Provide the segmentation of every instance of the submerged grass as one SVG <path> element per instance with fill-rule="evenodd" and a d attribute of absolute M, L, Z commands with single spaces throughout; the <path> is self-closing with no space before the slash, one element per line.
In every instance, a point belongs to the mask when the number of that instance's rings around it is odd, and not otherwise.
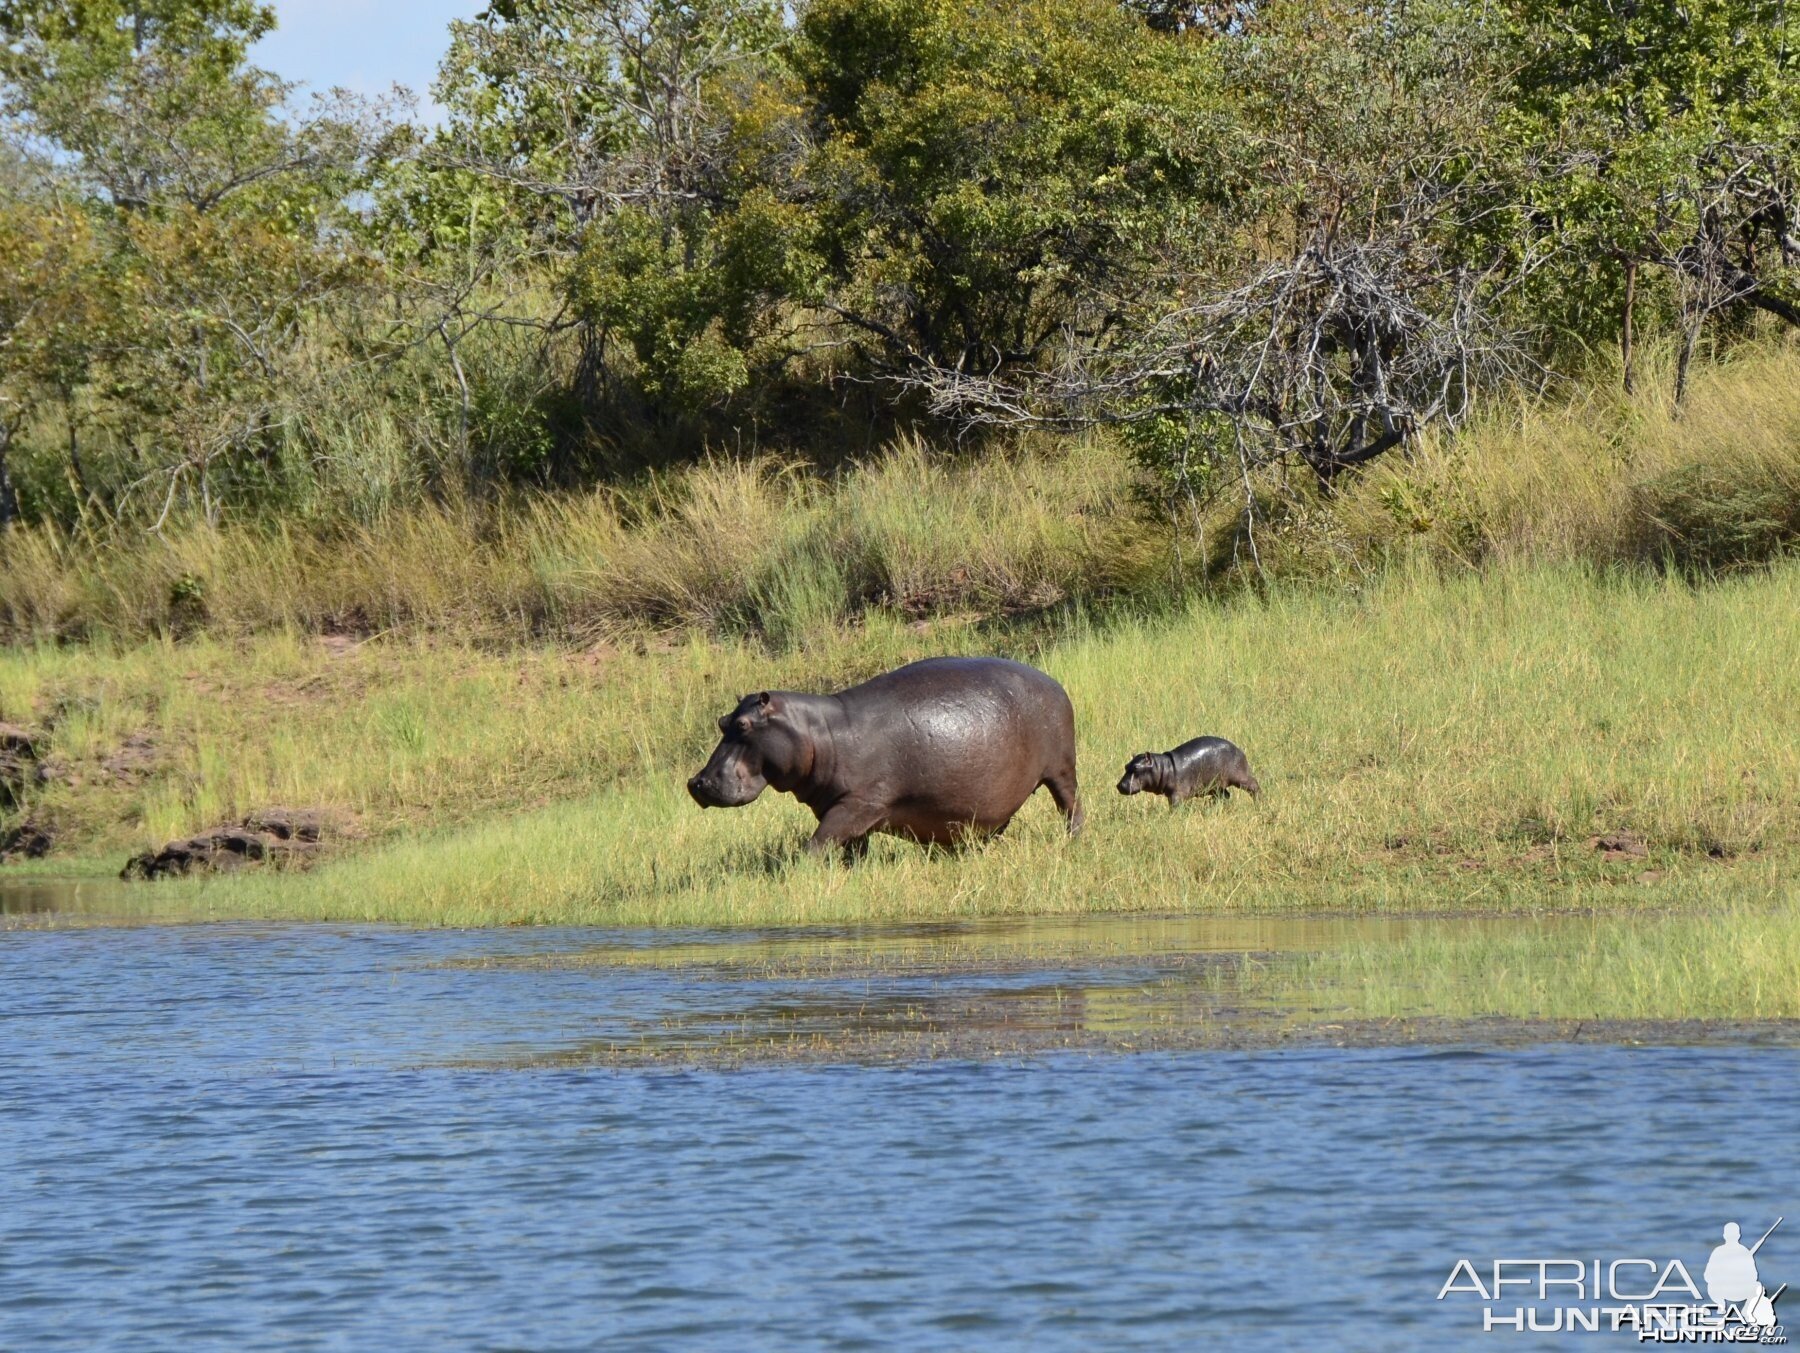
<path fill-rule="evenodd" d="M 1466 932 L 1424 927 L 1378 945 L 1359 942 L 1274 967 L 1238 970 L 1231 985 L 1241 995 L 1296 1004 L 1342 1017 L 1373 1019 L 1500 1017 L 1557 1020 L 1800 1020 L 1800 899 L 1789 867 L 1770 865 L 1745 871 L 1720 887 L 1676 890 L 1671 898 L 1683 911 L 1625 918 L 1609 913 L 1547 927 L 1519 926 Z"/>

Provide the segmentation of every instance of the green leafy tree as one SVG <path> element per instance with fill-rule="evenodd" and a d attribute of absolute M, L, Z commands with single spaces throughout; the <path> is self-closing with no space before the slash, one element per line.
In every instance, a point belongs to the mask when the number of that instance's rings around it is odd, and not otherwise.
<path fill-rule="evenodd" d="M 867 358 L 889 371 L 921 366 L 986 371 L 1036 362 L 1058 341 L 1103 342 L 1138 300 L 1162 255 L 1190 244 L 1242 188 L 1248 167 L 1217 77 L 1212 45 L 1162 34 L 1109 0 L 816 0 L 802 15 L 792 57 L 806 96 L 813 141 L 802 175 L 830 285 L 825 308 L 853 329 Z"/>
<path fill-rule="evenodd" d="M 20 191 L 20 184 L 10 181 L 0 193 L 0 530 L 11 524 L 19 515 L 19 499 L 11 468 L 11 452 L 37 401 L 47 395 L 67 401 L 86 378 L 88 354 L 117 312 L 110 306 L 100 247 L 88 217 L 49 196 Z M 80 506 L 88 497 L 78 451 L 71 439 L 70 477 Z"/>
<path fill-rule="evenodd" d="M 160 525 L 178 500 L 191 501 L 216 518 L 231 479 L 253 487 L 277 449 L 281 407 L 290 406 L 308 326 L 329 300 L 365 275 L 353 244 L 347 203 L 382 121 L 379 112 L 339 99 L 298 111 L 289 106 L 293 87 L 248 64 L 247 48 L 273 25 L 269 8 L 235 0 L 133 5 L 81 2 L 0 4 L 0 104 L 20 140 L 56 167 L 60 191 L 95 259 L 65 270 L 54 342 L 37 346 L 38 390 L 54 390 L 64 410 L 69 467 L 80 505 L 135 512 L 137 502 Z M 103 424 L 113 455 L 104 474 L 80 452 L 80 424 Z M 70 301 L 75 279 L 104 303 L 83 308 Z"/>
<path fill-rule="evenodd" d="M 243 0 L 150 0 L 143 3 L 84 3 L 67 0 L 15 0 L 0 4 L 0 81 L 4 81 L 4 107 L 26 133 L 73 161 L 82 176 L 122 209 L 138 209 L 176 197 L 204 210 L 227 195 L 286 167 L 301 150 L 268 115 L 280 107 L 288 88 L 273 76 L 246 65 L 248 47 L 274 27 L 273 8 Z"/>
<path fill-rule="evenodd" d="M 428 232 L 435 240 L 462 239 L 468 256 L 529 258 L 564 305 L 549 327 L 566 325 L 578 331 L 578 387 L 590 409 L 604 397 L 621 361 L 637 390 L 654 408 L 681 414 L 718 406 L 743 388 L 800 269 L 786 261 L 792 225 L 759 177 L 767 167 L 747 134 L 781 33 L 778 8 L 767 0 L 606 0 L 598 4 L 509 0 L 456 27 L 437 92 L 451 112 L 449 126 L 422 154 Z"/>
<path fill-rule="evenodd" d="M 1534 297 L 1564 332 L 1593 344 L 1618 333 L 1630 382 L 1633 315 L 1644 302 L 1639 277 L 1652 270 L 1666 280 L 1684 337 L 1681 383 L 1701 327 L 1713 316 L 1753 308 L 1800 325 L 1800 244 L 1795 229 L 1800 171 L 1800 8 L 1778 0 L 1638 0 L 1626 5 L 1613 0 L 1514 0 L 1507 13 L 1517 74 L 1512 108 L 1496 131 L 1544 167 L 1530 180 L 1531 224 L 1539 233 L 1558 233 L 1570 246 L 1563 266 L 1544 271 Z"/>

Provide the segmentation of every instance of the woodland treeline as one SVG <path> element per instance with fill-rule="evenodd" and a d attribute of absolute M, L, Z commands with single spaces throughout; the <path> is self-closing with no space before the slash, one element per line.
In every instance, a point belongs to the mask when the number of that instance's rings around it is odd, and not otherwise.
<path fill-rule="evenodd" d="M 274 13 L 247 0 L 0 0 L 0 521 L 160 530 L 174 520 L 359 519 L 430 498 L 594 484 L 721 452 L 769 450 L 829 465 L 910 426 L 976 451 L 1001 428 L 1114 425 L 1175 494 L 1243 493 L 1270 466 L 1314 492 L 1433 426 L 1453 428 L 1494 393 L 1637 375 L 1643 343 L 1673 344 L 1676 399 L 1694 362 L 1725 346 L 1800 326 L 1800 7 L 1785 0 L 1281 0 L 1213 6 L 1083 0 L 502 0 L 449 32 L 430 121 L 408 102 L 302 91 L 250 58 Z"/>

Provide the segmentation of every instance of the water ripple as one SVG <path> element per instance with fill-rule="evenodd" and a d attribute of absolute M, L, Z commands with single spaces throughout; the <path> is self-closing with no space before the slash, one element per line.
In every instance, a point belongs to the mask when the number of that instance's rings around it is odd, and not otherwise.
<path fill-rule="evenodd" d="M 768 1000 L 765 982 L 640 968 L 580 972 L 457 963 L 597 943 L 595 936 L 230 926 L 0 933 L 0 1141 L 0 1349 L 307 1349 L 1167 1348 L 1265 1337 L 1335 1349 L 1489 1347 L 1467 1316 L 1432 1300 L 1455 1257 L 1526 1253 L 1677 1254 L 1698 1266 L 1722 1221 L 1800 1216 L 1800 1053 L 1778 1049 L 1564 1047 L 1196 1052 L 638 1073 L 590 1066 L 498 1074 L 465 1065 L 563 1048 L 623 1027 Z M 1769 1262 L 1800 1279 L 1800 1241 Z"/>

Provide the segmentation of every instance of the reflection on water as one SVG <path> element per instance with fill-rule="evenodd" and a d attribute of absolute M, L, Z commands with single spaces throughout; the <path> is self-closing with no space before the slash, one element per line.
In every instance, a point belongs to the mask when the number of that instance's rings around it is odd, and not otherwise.
<path fill-rule="evenodd" d="M 1001 917 L 948 921 L 709 933 L 683 941 L 652 932 L 649 944 L 641 936 L 523 958 L 502 956 L 492 961 L 568 966 L 652 966 L 825 976 L 838 972 L 991 970 L 1014 966 L 1042 967 L 1046 960 L 1154 959 L 1174 955 L 1321 950 L 1357 942 L 1390 940 L 1423 927 L 1452 925 L 1462 930 L 1546 924 L 1516 917 L 1488 915 L 1439 919 L 1413 916 L 1291 915 L 1169 915 L 1110 913 L 1032 917 Z"/>
<path fill-rule="evenodd" d="M 1555 926 L 1562 920 L 1493 916 L 1460 917 L 1095 915 L 736 932 L 637 932 L 583 945 L 447 960 L 447 967 L 585 973 L 599 983 L 637 972 L 682 998 L 627 1019 L 607 1020 L 586 1040 L 525 1055 L 521 1063 L 538 1065 L 681 1056 L 735 1061 L 755 1057 L 833 1056 L 859 1058 L 989 1055 L 1071 1047 L 1132 1049 L 1271 1040 L 1299 1017 L 1319 1014 L 1301 996 L 1247 995 L 1237 978 L 1244 965 L 1278 965 L 1293 954 L 1441 929 L 1468 930 Z"/>
<path fill-rule="evenodd" d="M 116 880 L 40 878 L 0 879 L 0 918 L 53 918 L 61 925 L 85 918 L 126 914 L 130 908 L 127 886 Z"/>
<path fill-rule="evenodd" d="M 1154 1052 L 1131 1057 L 1060 1055 L 968 1059 L 928 1041 L 973 1020 L 995 1047 L 1026 1025 L 1154 1033 L 1159 1018 L 1235 1018 L 1217 975 L 1237 961 L 1376 927 L 1463 922 L 1106 920 L 678 937 L 672 966 L 647 961 L 669 938 L 646 931 L 423 932 L 371 927 L 242 924 L 0 931 L 0 1349 L 148 1349 L 1172 1348 L 1265 1340 L 1330 1349 L 1493 1348 L 1469 1313 L 1433 1300 L 1457 1256 L 1671 1254 L 1701 1264 L 1723 1221 L 1794 1213 L 1800 1166 L 1800 1054 L 1790 1049 L 1535 1046 Z M 630 1070 L 579 1064 L 594 1047 L 660 1039 L 759 1038 L 785 1020 L 798 1040 L 893 1025 L 948 1058 Z M 1770 1272 L 1800 1273 L 1800 1248 L 1770 1256 Z"/>

